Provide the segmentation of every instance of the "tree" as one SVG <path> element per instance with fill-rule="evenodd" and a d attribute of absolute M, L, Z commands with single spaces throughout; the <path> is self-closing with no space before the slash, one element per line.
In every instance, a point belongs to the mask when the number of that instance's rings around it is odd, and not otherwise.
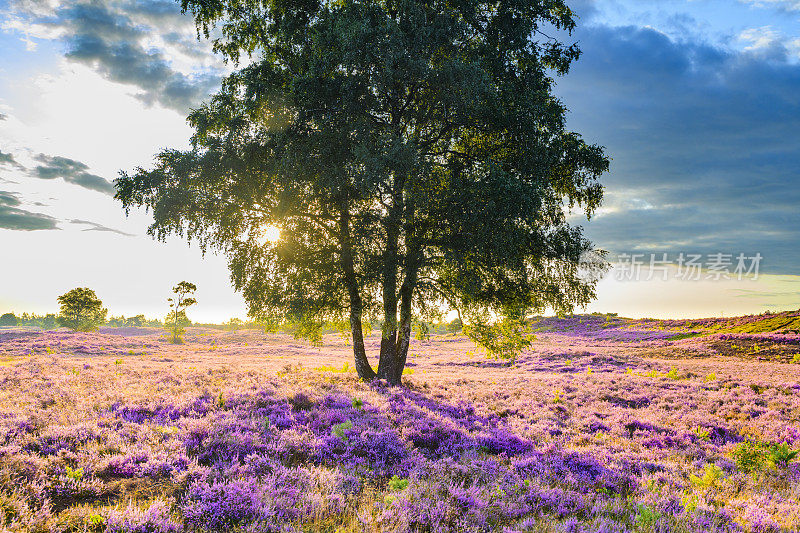
<path fill-rule="evenodd" d="M 244 326 L 244 323 L 240 318 L 232 317 L 225 325 L 228 329 L 235 333 Z"/>
<path fill-rule="evenodd" d="M 57 298 L 60 305 L 60 313 L 57 318 L 58 324 L 76 331 L 94 331 L 104 322 L 107 312 L 93 290 L 85 288 L 75 288 Z"/>
<path fill-rule="evenodd" d="M 190 150 L 162 150 L 153 169 L 121 173 L 114 186 L 125 210 L 143 206 L 154 212 L 149 234 L 162 240 L 172 233 L 226 254 L 234 287 L 243 293 L 252 318 L 277 315 L 305 323 L 310 333 L 327 321 L 348 320 L 351 329 L 356 368 L 361 379 L 382 378 L 399 385 L 410 341 L 413 317 L 437 308 L 459 308 L 465 320 L 521 319 L 529 312 L 551 308 L 564 313 L 593 299 L 595 283 L 579 276 L 581 254 L 593 248 L 579 227 L 567 223 L 567 209 L 581 208 L 588 218 L 600 204 L 603 192 L 597 178 L 609 168 L 605 152 L 565 128 L 565 107 L 552 93 L 555 75 L 564 75 L 580 53 L 578 47 L 544 35 L 549 29 L 567 36 L 575 27 L 575 16 L 562 0 L 464 0 L 456 3 L 439 0 L 282 0 L 182 0 L 182 9 L 194 16 L 200 35 L 214 36 L 213 48 L 236 66 L 246 53 L 252 60 L 224 79 L 221 90 L 187 118 L 194 131 Z M 369 365 L 361 325 L 372 318 L 382 320 L 382 339 L 377 372 Z M 265 238 L 267 228 L 280 227 L 280 240 Z"/>
<path fill-rule="evenodd" d="M 54 329 L 58 326 L 58 321 L 56 315 L 52 313 L 47 314 L 36 318 L 36 324 L 43 330 L 49 330 Z"/>
<path fill-rule="evenodd" d="M 184 333 L 186 326 L 190 324 L 185 312 L 187 308 L 197 303 L 196 299 L 192 296 L 196 290 L 196 285 L 186 281 L 180 281 L 172 290 L 175 296 L 167 299 L 170 305 L 170 312 L 164 324 L 172 331 L 172 343 L 177 344 L 182 343 L 181 335 Z"/>
<path fill-rule="evenodd" d="M 6 313 L 0 316 L 0 326 L 16 326 L 18 323 L 18 319 L 13 312 L 9 313 Z"/>

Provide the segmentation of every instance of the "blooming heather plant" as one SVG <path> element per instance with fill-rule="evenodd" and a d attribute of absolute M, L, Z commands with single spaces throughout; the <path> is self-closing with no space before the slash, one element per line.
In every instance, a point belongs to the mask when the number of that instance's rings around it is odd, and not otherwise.
<path fill-rule="evenodd" d="M 0 337 L 0 497 L 0 525 L 7 531 L 176 532 L 349 531 L 662 532 L 790 532 L 800 530 L 800 461 L 800 389 L 795 366 L 759 356 L 721 356 L 696 338 L 675 338 L 670 324 L 594 316 L 543 320 L 533 345 L 510 366 L 469 354 L 474 345 L 464 337 L 436 336 L 414 348 L 414 373 L 401 389 L 380 381 L 365 385 L 351 372 L 320 372 L 316 368 L 343 368 L 351 348 L 335 336 L 324 338 L 324 350 L 298 344 L 290 337 L 243 331 L 186 330 L 184 345 L 171 345 L 157 330 L 87 333 L 7 331 Z M 661 353 L 695 342 L 696 357 L 662 359 Z M 377 333 L 366 342 L 381 343 Z"/>

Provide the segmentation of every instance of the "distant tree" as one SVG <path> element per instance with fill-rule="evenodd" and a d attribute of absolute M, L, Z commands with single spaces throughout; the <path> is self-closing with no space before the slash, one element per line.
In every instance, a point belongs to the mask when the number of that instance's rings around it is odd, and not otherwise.
<path fill-rule="evenodd" d="M 316 339 L 323 324 L 344 319 L 350 323 L 356 368 L 361 379 L 382 378 L 399 385 L 411 338 L 413 318 L 434 307 L 459 307 L 465 320 L 480 328 L 484 320 L 521 322 L 527 313 L 550 308 L 563 313 L 592 300 L 596 282 L 580 276 L 582 255 L 593 248 L 579 227 L 567 223 L 568 212 L 577 205 L 589 217 L 602 201 L 599 176 L 609 168 L 605 152 L 565 128 L 565 107 L 553 94 L 554 76 L 565 74 L 580 52 L 577 46 L 546 35 L 567 35 L 575 28 L 575 15 L 562 0 L 463 0 L 308 1 L 182 0 L 182 9 L 193 14 L 200 34 L 215 36 L 213 48 L 235 64 L 247 53 L 247 65 L 226 78 L 216 96 L 188 116 L 194 131 L 191 149 L 161 151 L 154 169 L 122 173 L 114 185 L 125 210 L 142 205 L 153 210 L 154 221 L 148 233 L 162 240 L 173 233 L 226 253 L 234 287 L 242 292 L 254 319 L 275 314 L 305 325 L 294 330 Z M 377 373 L 367 360 L 362 322 L 380 318 L 383 328 Z M 266 232 L 279 225 L 280 240 L 271 240 Z"/>
<path fill-rule="evenodd" d="M 57 319 L 58 323 L 75 331 L 94 331 L 104 322 L 108 310 L 103 308 L 102 303 L 97 297 L 94 291 L 88 288 L 75 288 L 57 298 L 60 305 L 60 313 Z"/>
<path fill-rule="evenodd" d="M 144 326 L 146 322 L 146 317 L 142 314 L 141 314 L 128 318 L 125 324 L 131 327 L 140 327 Z"/>
<path fill-rule="evenodd" d="M 52 313 L 47 314 L 39 317 L 37 317 L 35 321 L 37 326 L 43 330 L 48 330 L 55 329 L 58 325 L 58 321 L 56 315 Z"/>
<path fill-rule="evenodd" d="M 112 327 L 125 327 L 126 319 L 124 315 L 118 317 L 114 316 L 108 317 L 107 324 Z"/>
<path fill-rule="evenodd" d="M 13 312 L 11 313 L 6 313 L 0 316 L 0 326 L 17 326 L 19 320 Z"/>
<path fill-rule="evenodd" d="M 225 324 L 228 329 L 235 333 L 244 326 L 244 323 L 241 319 L 233 317 Z"/>
<path fill-rule="evenodd" d="M 457 317 L 451 321 L 447 323 L 446 328 L 447 333 L 457 333 L 462 331 L 463 325 L 461 318 Z"/>
<path fill-rule="evenodd" d="M 187 308 L 197 303 L 193 295 L 196 290 L 196 286 L 192 283 L 185 281 L 180 281 L 172 290 L 175 296 L 167 299 L 170 304 L 170 312 L 165 323 L 172 333 L 172 343 L 177 344 L 182 343 L 181 335 L 185 332 L 185 327 L 190 324 L 185 312 Z"/>

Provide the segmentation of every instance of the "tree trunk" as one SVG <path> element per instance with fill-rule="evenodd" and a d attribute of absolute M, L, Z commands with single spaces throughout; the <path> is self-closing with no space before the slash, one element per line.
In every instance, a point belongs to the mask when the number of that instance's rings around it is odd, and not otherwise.
<path fill-rule="evenodd" d="M 349 218 L 347 211 L 343 208 L 340 214 L 340 233 L 341 261 L 350 302 L 350 321 L 353 344 L 355 366 L 359 377 L 367 382 L 374 379 L 376 375 L 367 358 L 365 350 L 362 326 L 362 315 L 363 307 L 356 277 L 352 252 L 352 245 L 350 237 Z"/>
<path fill-rule="evenodd" d="M 351 300 L 351 306 L 350 321 L 352 334 L 355 365 L 359 378 L 368 381 L 374 379 L 376 375 L 371 366 L 367 358 L 365 349 L 361 319 L 361 311 L 359 308 L 356 313 Z"/>
<path fill-rule="evenodd" d="M 412 326 L 412 299 L 414 286 L 416 285 L 416 278 L 417 270 L 415 264 L 410 264 L 407 269 L 406 276 L 400 290 L 400 316 L 399 333 L 396 345 L 395 352 L 396 366 L 395 364 L 394 372 L 389 381 L 393 383 L 400 384 L 404 368 L 406 363 L 408 350 L 410 345 Z"/>
<path fill-rule="evenodd" d="M 383 337 L 381 341 L 381 346 L 379 364 L 377 375 L 378 378 L 387 380 L 392 385 L 399 385 L 400 381 L 396 378 L 398 362 L 396 348 L 396 332 L 392 332 L 391 337 Z"/>
<path fill-rule="evenodd" d="M 411 332 L 411 313 L 406 317 L 401 318 L 399 334 L 395 351 L 396 363 L 392 377 L 389 382 L 400 385 L 402 376 L 405 365 L 410 344 Z"/>
<path fill-rule="evenodd" d="M 377 375 L 378 379 L 385 379 L 393 385 L 398 385 L 399 381 L 394 377 L 397 372 L 397 353 L 396 349 L 397 333 L 397 282 L 399 223 L 399 210 L 394 208 L 386 227 L 387 235 L 387 247 L 383 257 L 384 264 L 382 294 L 384 307 L 384 323 L 382 329 L 381 349 Z"/>

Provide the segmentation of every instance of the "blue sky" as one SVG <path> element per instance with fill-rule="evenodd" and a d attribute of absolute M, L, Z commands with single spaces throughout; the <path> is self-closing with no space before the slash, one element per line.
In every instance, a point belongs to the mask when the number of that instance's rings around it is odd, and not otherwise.
<path fill-rule="evenodd" d="M 617 253 L 668 254 L 672 259 L 681 253 L 763 255 L 758 279 L 685 281 L 671 274 L 668 280 L 620 281 L 612 272 L 600 285 L 598 299 L 589 310 L 614 311 L 633 316 L 690 316 L 725 315 L 800 308 L 800 0 L 581 0 L 570 3 L 581 18 L 574 36 L 585 52 L 569 74 L 558 81 L 557 92 L 569 109 L 568 126 L 606 148 L 612 159 L 603 209 L 590 221 L 574 216 L 600 248 Z M 216 320 L 244 314 L 241 298 L 230 289 L 224 258 L 201 254 L 178 240 L 157 244 L 144 235 L 148 220 L 144 212 L 126 218 L 110 194 L 109 184 L 119 170 L 148 165 L 159 148 L 185 148 L 190 132 L 184 122 L 186 111 L 214 91 L 227 69 L 204 42 L 197 42 L 191 20 L 180 15 L 177 4 L 167 0 L 15 0 L 0 2 L 0 250 L 0 311 L 55 311 L 55 297 L 74 286 L 94 287 L 113 314 L 164 314 L 166 293 L 181 278 L 196 282 L 199 288 L 195 319 Z"/>

